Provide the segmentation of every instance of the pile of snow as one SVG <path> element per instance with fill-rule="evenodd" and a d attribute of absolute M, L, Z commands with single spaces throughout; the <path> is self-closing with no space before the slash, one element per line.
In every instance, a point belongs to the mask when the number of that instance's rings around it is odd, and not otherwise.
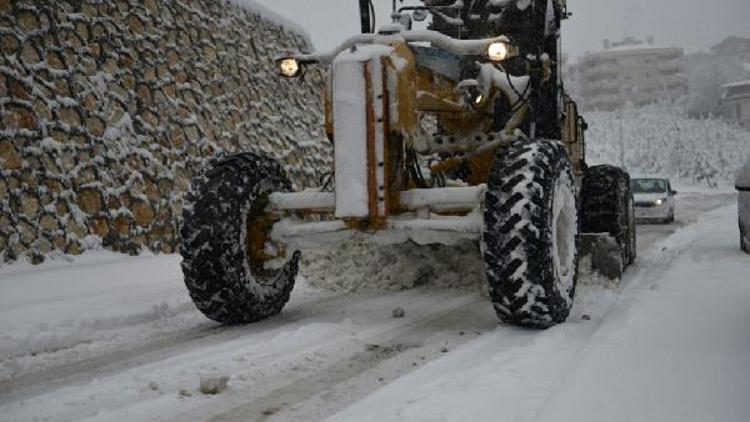
<path fill-rule="evenodd" d="M 477 242 L 465 241 L 453 246 L 437 245 L 421 246 L 410 242 L 402 244 L 382 246 L 361 240 L 349 240 L 332 250 L 311 251 L 307 250 L 303 251 L 300 274 L 313 286 L 330 290 L 351 292 L 358 291 L 401 290 L 426 285 L 442 288 L 460 288 L 485 287 L 484 263 Z"/>
<path fill-rule="evenodd" d="M 733 184 L 737 172 L 745 160 L 750 157 L 750 132 L 737 125 L 712 117 L 696 119 L 689 117 L 686 111 L 678 107 L 661 104 L 656 104 L 638 108 L 627 108 L 621 111 L 603 112 L 592 112 L 585 115 L 590 127 L 587 133 L 587 161 L 591 164 L 609 163 L 620 164 L 621 144 L 624 148 L 624 164 L 631 174 L 657 174 L 669 176 L 676 184 L 714 188 L 720 186 Z"/>

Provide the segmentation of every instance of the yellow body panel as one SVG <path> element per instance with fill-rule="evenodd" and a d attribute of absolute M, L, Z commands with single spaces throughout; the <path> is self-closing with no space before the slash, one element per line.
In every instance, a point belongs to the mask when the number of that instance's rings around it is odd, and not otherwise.
<path fill-rule="evenodd" d="M 419 121 L 427 114 L 435 114 L 440 134 L 459 139 L 493 133 L 495 129 L 494 110 L 496 101 L 509 101 L 502 92 L 493 86 L 486 97 L 472 107 L 467 105 L 456 82 L 428 68 L 418 66 L 414 52 L 403 39 L 396 37 L 383 37 L 379 44 L 391 47 L 391 52 L 382 56 L 382 75 L 367 75 L 368 78 L 382 78 L 387 98 L 377 98 L 370 101 L 384 101 L 386 105 L 385 146 L 387 153 L 385 162 L 391 176 L 387 183 L 388 213 L 400 212 L 398 201 L 400 191 L 416 187 L 409 176 L 404 157 L 405 151 L 416 146 L 418 138 L 434 134 L 425 132 L 436 128 L 423 128 Z M 487 183 L 496 152 L 490 150 L 466 155 L 462 158 L 448 157 L 431 166 L 430 170 L 435 173 L 447 173 L 461 169 L 465 170 L 464 182 L 473 185 Z M 578 114 L 575 103 L 566 97 L 562 136 L 577 175 L 581 175 L 584 167 L 583 135 L 584 123 Z M 333 139 L 333 129 L 331 75 L 328 75 L 325 93 L 325 122 L 327 135 Z M 524 123 L 528 110 L 524 104 L 510 116 L 503 129 L 510 134 Z M 545 68 L 545 83 L 551 83 L 548 76 L 550 68 Z"/>

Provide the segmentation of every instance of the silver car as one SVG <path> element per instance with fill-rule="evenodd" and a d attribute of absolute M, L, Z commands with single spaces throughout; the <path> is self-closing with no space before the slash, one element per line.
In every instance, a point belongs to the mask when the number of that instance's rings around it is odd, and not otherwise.
<path fill-rule="evenodd" d="M 673 222 L 675 218 L 675 205 L 674 196 L 677 192 L 672 189 L 668 179 L 660 177 L 640 177 L 631 179 L 631 189 L 634 197 L 635 217 L 637 220 L 646 221 Z"/>
<path fill-rule="evenodd" d="M 735 186 L 738 191 L 738 215 L 740 235 L 740 246 L 743 251 L 750 254 L 750 160 L 748 160 L 741 169 L 735 182 Z"/>

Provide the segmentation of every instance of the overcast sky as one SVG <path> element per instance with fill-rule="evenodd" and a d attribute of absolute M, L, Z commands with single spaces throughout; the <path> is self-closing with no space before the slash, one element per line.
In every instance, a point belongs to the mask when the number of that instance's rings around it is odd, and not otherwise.
<path fill-rule="evenodd" d="M 563 49 L 575 57 L 587 51 L 597 51 L 602 49 L 602 39 L 618 40 L 627 35 L 643 38 L 653 34 L 657 45 L 685 47 L 688 53 L 707 49 L 729 35 L 750 37 L 750 0 L 568 0 L 568 7 L 574 16 L 563 24 Z M 287 17 L 307 29 L 317 49 L 330 49 L 347 37 L 359 31 L 358 0 L 255 0 L 263 5 Z M 379 25 L 389 20 L 391 0 L 374 0 Z M 406 1 L 415 4 L 415 0 Z"/>

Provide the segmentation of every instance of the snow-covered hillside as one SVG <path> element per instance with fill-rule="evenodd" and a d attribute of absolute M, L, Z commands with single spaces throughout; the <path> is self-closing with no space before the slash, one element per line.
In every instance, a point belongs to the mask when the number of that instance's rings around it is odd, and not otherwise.
<path fill-rule="evenodd" d="M 624 157 L 625 165 L 632 174 L 654 173 L 668 176 L 681 185 L 712 187 L 733 184 L 736 173 L 744 161 L 750 157 L 750 131 L 716 118 L 692 119 L 684 111 L 672 105 L 651 105 L 641 108 L 610 112 L 592 112 L 585 115 L 590 128 L 587 132 L 587 159 L 590 164 L 609 163 L 619 164 L 621 160 L 621 144 Z"/>

